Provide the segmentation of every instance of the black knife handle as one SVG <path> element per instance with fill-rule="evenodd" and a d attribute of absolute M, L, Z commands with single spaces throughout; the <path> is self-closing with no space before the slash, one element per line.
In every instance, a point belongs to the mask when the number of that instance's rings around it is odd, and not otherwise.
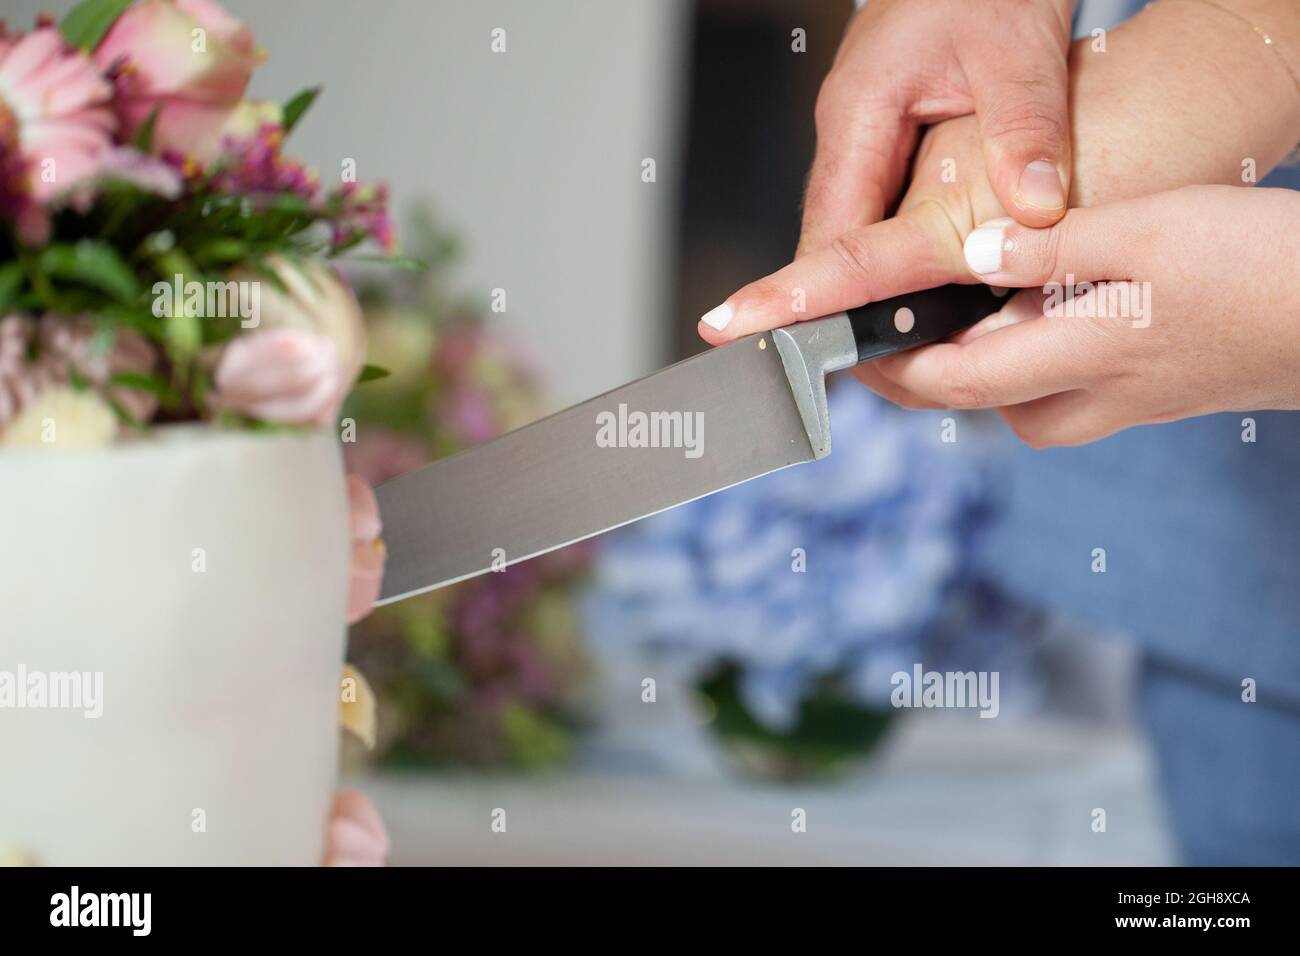
<path fill-rule="evenodd" d="M 952 284 L 932 289 L 909 293 L 847 310 L 857 349 L 858 363 L 921 345 L 941 340 L 976 323 L 981 319 L 1001 309 L 1006 300 L 984 284 L 961 285 Z"/>

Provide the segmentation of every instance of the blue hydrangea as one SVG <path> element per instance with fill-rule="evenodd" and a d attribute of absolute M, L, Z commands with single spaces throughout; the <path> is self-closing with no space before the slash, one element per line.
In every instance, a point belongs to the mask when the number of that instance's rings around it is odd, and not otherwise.
<path fill-rule="evenodd" d="M 741 666 L 744 702 L 756 717 L 774 728 L 789 727 L 812 681 L 825 674 L 839 674 L 862 701 L 887 704 L 890 675 L 919 661 L 968 667 L 974 649 L 994 650 L 1006 667 L 1004 636 L 1024 624 L 992 588 L 976 577 L 973 562 L 979 535 L 990 519 L 993 464 L 977 428 L 963 420 L 959 442 L 942 442 L 943 414 L 907 412 L 890 405 L 853 382 L 831 389 L 834 454 L 818 462 L 787 469 L 670 511 L 605 537 L 597 557 L 595 583 L 585 604 L 588 632 L 599 645 L 641 644 L 699 671 L 725 660 Z"/>

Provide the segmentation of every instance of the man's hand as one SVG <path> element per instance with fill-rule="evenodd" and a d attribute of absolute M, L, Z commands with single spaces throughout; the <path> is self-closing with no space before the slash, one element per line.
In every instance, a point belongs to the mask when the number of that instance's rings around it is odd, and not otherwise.
<path fill-rule="evenodd" d="M 972 113 L 978 117 L 982 147 L 994 193 L 1010 213 L 1027 225 L 1043 226 L 1057 221 L 1064 212 L 1069 183 L 1070 151 L 1067 106 L 1067 55 L 1070 33 L 1071 0 L 871 0 L 851 23 L 816 103 L 817 150 L 807 189 L 800 253 L 821 249 L 846 231 L 880 220 L 901 191 L 920 126 Z"/>

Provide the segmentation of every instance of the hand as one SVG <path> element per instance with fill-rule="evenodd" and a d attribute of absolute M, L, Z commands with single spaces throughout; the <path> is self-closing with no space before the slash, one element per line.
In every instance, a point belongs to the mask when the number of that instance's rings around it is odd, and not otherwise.
<path fill-rule="evenodd" d="M 922 399 L 956 408 L 996 407 L 1019 437 L 1034 447 L 1087 443 L 1128 427 L 1229 410 L 1300 409 L 1300 311 L 1295 292 L 1300 286 L 1300 192 L 1206 185 L 1088 209 L 1072 209 L 1056 226 L 1036 231 L 1004 218 L 983 225 L 966 238 L 964 258 L 981 280 L 997 286 L 1032 287 L 1014 297 L 1004 309 L 948 342 L 878 360 L 874 368 L 887 380 Z"/>
<path fill-rule="evenodd" d="M 350 537 L 352 544 L 347 612 L 348 623 L 353 624 L 365 617 L 379 597 L 386 554 L 381 535 L 382 528 L 377 502 L 373 491 L 367 483 L 356 475 L 348 475 L 347 488 L 349 507 Z"/>
<path fill-rule="evenodd" d="M 1300 105 L 1291 76 L 1272 56 L 1261 56 L 1259 37 L 1214 9 L 1193 3 L 1155 4 L 1108 35 L 1107 53 L 1095 52 L 1088 38 L 1073 44 L 1070 69 L 1074 154 L 1070 204 L 1086 206 L 1199 183 L 1242 183 L 1242 157 L 1250 157 L 1261 177 L 1284 157 L 1300 133 Z M 947 282 L 970 282 L 961 244 L 976 224 L 1006 214 L 985 174 L 977 118 L 969 115 L 930 127 L 918 150 L 909 187 L 895 218 L 853 229 L 778 271 L 738 290 L 698 325 L 701 336 L 716 346 L 746 335 Z M 857 377 L 889 399 L 907 406 L 938 407 L 900 388 L 869 363 L 853 370 Z M 1300 20 L 1265 14 L 1270 0 L 1256 0 L 1262 12 L 1251 14 L 1300 50 Z M 1227 72 L 1210 74 L 1199 65 L 1209 56 L 1233 65 Z"/>
<path fill-rule="evenodd" d="M 380 815 L 371 802 L 357 790 L 347 790 L 337 794 L 332 807 L 326 830 L 326 845 L 321 865 L 329 867 L 385 867 L 391 844 Z"/>
<path fill-rule="evenodd" d="M 1026 225 L 1042 226 L 1057 221 L 1064 212 L 1069 183 L 1070 155 L 1067 109 L 1067 54 L 1070 36 L 1071 0 L 873 0 L 851 22 L 816 104 L 817 150 L 807 189 L 800 253 L 823 248 L 842 233 L 880 220 L 901 190 L 920 126 L 973 113 L 978 117 L 980 138 L 993 192 L 1005 208 Z"/>
<path fill-rule="evenodd" d="M 379 595 L 385 558 L 378 505 L 373 491 L 365 481 L 353 474 L 347 480 L 350 534 L 352 545 L 347 612 L 348 624 L 355 623 L 368 614 Z M 372 803 L 356 789 L 337 793 L 327 823 L 323 866 L 384 866 L 391 846 L 381 818 Z M 350 702 L 341 702 L 340 717 L 342 724 L 362 739 L 368 748 L 373 748 L 375 731 L 375 703 L 373 693 L 361 674 L 346 664 L 343 675 L 356 682 L 358 697 Z"/>

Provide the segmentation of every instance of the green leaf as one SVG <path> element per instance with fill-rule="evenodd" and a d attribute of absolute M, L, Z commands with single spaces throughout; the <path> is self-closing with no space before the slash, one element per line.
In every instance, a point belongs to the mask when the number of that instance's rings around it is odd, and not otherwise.
<path fill-rule="evenodd" d="M 306 201 L 299 196 L 291 193 L 282 193 L 276 195 L 261 208 L 266 212 L 289 213 L 296 215 L 306 215 L 309 211 Z"/>
<path fill-rule="evenodd" d="M 64 37 L 71 46 L 87 51 L 93 50 L 116 20 L 134 0 L 81 0 L 63 19 L 60 24 L 60 29 Z"/>
<path fill-rule="evenodd" d="M 39 269 L 51 278 L 83 284 L 104 292 L 122 302 L 133 302 L 140 296 L 136 275 L 111 245 L 101 241 L 83 239 L 74 244 L 54 244 L 43 250 L 38 259 Z"/>
<path fill-rule="evenodd" d="M 282 129 L 284 134 L 288 135 L 311 106 L 321 91 L 321 87 L 317 86 L 303 90 L 290 99 L 284 106 L 282 110 Z"/>
<path fill-rule="evenodd" d="M 78 392 L 84 392 L 90 389 L 90 384 L 82 374 L 75 366 L 70 364 L 67 369 L 68 380 L 71 387 Z"/>
<path fill-rule="evenodd" d="M 143 123 L 132 137 L 131 144 L 140 151 L 148 154 L 151 149 L 154 130 L 161 107 L 161 103 L 154 106 Z"/>
<path fill-rule="evenodd" d="M 261 257 L 254 257 L 248 263 L 249 267 L 269 283 L 273 289 L 288 296 L 289 291 L 282 277 Z"/>
<path fill-rule="evenodd" d="M 361 371 L 357 381 L 360 384 L 385 378 L 391 374 L 389 370 L 375 365 L 366 364 Z"/>
<path fill-rule="evenodd" d="M 183 308 L 164 319 L 164 334 L 168 353 L 177 364 L 184 365 L 190 361 L 203 345 L 203 330 L 200 318 L 186 313 Z"/>
<path fill-rule="evenodd" d="M 111 409 L 122 425 L 140 431 L 146 430 L 146 423 L 140 421 L 130 414 L 122 404 L 116 400 L 110 397 L 108 403 Z"/>
<path fill-rule="evenodd" d="M 166 408 L 177 408 L 180 404 L 180 395 L 173 387 L 157 375 L 146 373 L 127 371 L 122 371 L 111 376 L 109 380 L 110 385 L 144 391 L 154 395 Z"/>
<path fill-rule="evenodd" d="M 423 260 L 407 256 L 397 255 L 366 255 L 351 255 L 344 257 L 341 261 L 353 263 L 370 263 L 382 265 L 407 271 L 427 271 L 428 263 Z"/>
<path fill-rule="evenodd" d="M 23 277 L 23 271 L 19 262 L 10 262 L 0 267 L 0 315 L 2 315 L 16 297 L 22 285 Z"/>
<path fill-rule="evenodd" d="M 247 244 L 237 238 L 223 237 L 217 237 L 203 243 L 195 252 L 195 259 L 201 261 L 214 261 L 224 263 L 234 262 L 242 258 L 247 250 Z"/>

